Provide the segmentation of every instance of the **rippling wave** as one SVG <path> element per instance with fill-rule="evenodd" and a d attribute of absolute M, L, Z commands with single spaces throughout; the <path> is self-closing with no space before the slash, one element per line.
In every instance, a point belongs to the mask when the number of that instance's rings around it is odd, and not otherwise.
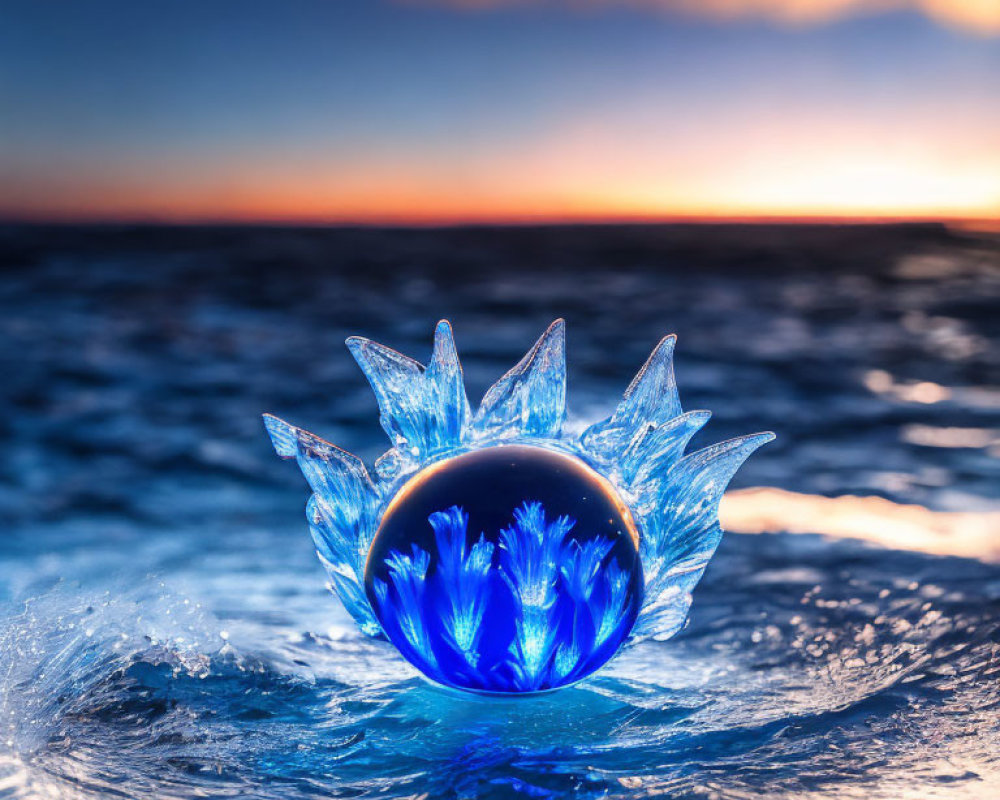
<path fill-rule="evenodd" d="M 4 460 L 0 464 L 0 599 L 0 796 L 16 798 L 367 797 L 579 797 L 990 798 L 1000 795 L 1000 568 L 981 560 L 875 548 L 863 542 L 784 532 L 727 535 L 696 594 L 690 626 L 672 641 L 642 643 L 578 686 L 540 697 L 503 700 L 454 694 L 426 683 L 386 645 L 363 638 L 326 590 L 300 515 L 306 490 L 271 458 L 257 412 L 282 412 L 371 458 L 381 446 L 373 402 L 339 342 L 357 331 L 413 352 L 429 348 L 430 319 L 451 315 L 472 386 L 482 385 L 530 343 L 539 322 L 562 313 L 569 319 L 571 392 L 579 425 L 607 409 L 660 333 L 679 330 L 678 372 L 686 406 L 716 409 L 715 436 L 771 426 L 780 439 L 741 473 L 743 485 L 769 485 L 811 494 L 872 494 L 942 512 L 987 514 L 997 511 L 1000 357 L 995 307 L 1000 295 L 1000 251 L 992 240 L 907 228 L 870 230 L 298 231 L 3 231 L 0 261 L 18 269 L 0 288 Z"/>
<path fill-rule="evenodd" d="M 899 555 L 888 569 L 883 554 L 838 546 L 821 556 L 784 537 L 732 536 L 702 590 L 690 628 L 674 642 L 641 644 L 585 685 L 535 699 L 496 700 L 449 693 L 424 682 L 384 645 L 367 641 L 346 627 L 297 634 L 273 624 L 238 644 L 191 600 L 154 593 L 84 596 L 63 586 L 29 602 L 5 623 L 0 648 L 0 709 L 10 753 L 2 760 L 3 784 L 15 796 L 193 796 L 291 797 L 506 794 L 602 796 L 650 792 L 746 798 L 766 793 L 794 796 L 899 797 L 920 785 L 920 796 L 989 796 L 1000 782 L 1000 725 L 1000 579 L 995 570 L 964 560 L 949 565 L 950 579 L 942 582 L 937 558 Z"/>

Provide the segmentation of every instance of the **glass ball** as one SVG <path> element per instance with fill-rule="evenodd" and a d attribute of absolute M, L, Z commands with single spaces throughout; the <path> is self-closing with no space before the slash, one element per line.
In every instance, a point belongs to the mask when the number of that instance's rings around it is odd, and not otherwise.
<path fill-rule="evenodd" d="M 643 580 L 638 550 L 639 536 L 630 512 L 609 482 L 578 458 L 542 446 L 498 445 L 444 459 L 415 474 L 398 492 L 383 515 L 370 550 L 365 571 L 365 590 L 385 634 L 407 659 L 436 683 L 474 691 L 524 693 L 551 689 L 577 681 L 603 665 L 617 651 L 634 624 L 641 602 Z"/>

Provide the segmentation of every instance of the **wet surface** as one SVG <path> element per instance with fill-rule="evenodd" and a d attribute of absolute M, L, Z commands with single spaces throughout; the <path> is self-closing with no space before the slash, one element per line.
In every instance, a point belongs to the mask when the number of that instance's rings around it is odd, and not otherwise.
<path fill-rule="evenodd" d="M 904 553 L 806 535 L 726 536 L 696 595 L 689 627 L 670 642 L 641 644 L 577 687 L 529 701 L 470 700 L 427 685 L 389 646 L 363 639 L 325 588 L 301 513 L 307 491 L 297 473 L 274 458 L 258 414 L 270 410 L 372 460 L 385 448 L 373 398 L 342 342 L 360 333 L 421 357 L 438 317 L 451 318 L 473 400 L 518 359 L 553 317 L 567 317 L 571 424 L 581 426 L 608 412 L 662 333 L 678 332 L 677 371 L 683 406 L 716 412 L 696 445 L 768 428 L 779 438 L 743 467 L 735 486 L 768 485 L 821 494 L 876 494 L 941 510 L 995 510 L 1000 479 L 1000 252 L 995 239 L 920 226 L 889 228 L 694 228 L 411 231 L 4 229 L 0 233 L 0 403 L 5 458 L 0 463 L 0 591 L 8 618 L 0 631 L 0 794 L 17 797 L 644 796 L 656 792 L 682 797 L 995 797 L 1000 791 L 1000 568 L 969 560 Z"/>

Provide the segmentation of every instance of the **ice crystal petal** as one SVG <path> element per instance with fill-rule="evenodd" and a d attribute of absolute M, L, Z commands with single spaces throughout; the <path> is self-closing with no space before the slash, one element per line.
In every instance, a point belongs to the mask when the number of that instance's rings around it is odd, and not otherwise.
<path fill-rule="evenodd" d="M 565 364 L 565 322 L 560 319 L 552 323 L 522 360 L 487 391 L 473 421 L 480 439 L 501 439 L 517 437 L 558 438 L 565 416 L 566 369 Z"/>
<path fill-rule="evenodd" d="M 762 433 L 738 438 L 699 450 L 686 456 L 669 469 L 663 480 L 655 486 L 658 496 L 657 502 L 645 504 L 651 510 L 644 516 L 641 549 L 645 579 L 645 599 L 632 639 L 649 636 L 664 637 L 676 631 L 666 629 L 674 624 L 670 600 L 683 606 L 682 620 L 690 603 L 689 594 L 698 581 L 719 543 L 721 532 L 718 523 L 718 508 L 723 492 L 742 463 L 757 449 L 774 438 L 772 433 Z"/>
<path fill-rule="evenodd" d="M 462 370 L 455 347 L 450 324 L 443 319 L 437 326 L 431 364 L 426 368 L 420 363 L 392 349 L 362 337 L 352 337 L 347 340 L 348 347 L 369 381 L 380 409 L 380 422 L 394 446 L 376 465 L 379 475 L 390 478 L 418 466 L 434 453 L 460 446 L 470 413 L 465 390 Z"/>
<path fill-rule="evenodd" d="M 336 591 L 345 607 L 367 634 L 376 636 L 380 629 L 364 593 L 364 564 L 376 525 L 375 517 L 376 493 L 366 469 L 359 459 L 312 434 L 271 415 L 264 415 L 264 422 L 278 455 L 284 458 L 295 458 L 314 493 L 307 505 L 307 518 L 317 551 Z"/>
<path fill-rule="evenodd" d="M 609 463 L 616 463 L 626 450 L 635 450 L 642 440 L 665 423 L 682 413 L 674 375 L 673 358 L 676 336 L 670 335 L 660 341 L 629 386 L 612 416 L 590 427 L 581 437 L 582 445 L 594 455 Z"/>

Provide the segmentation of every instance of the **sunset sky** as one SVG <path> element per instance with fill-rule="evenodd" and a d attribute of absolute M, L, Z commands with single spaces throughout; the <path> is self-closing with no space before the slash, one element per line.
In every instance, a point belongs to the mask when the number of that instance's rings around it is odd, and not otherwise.
<path fill-rule="evenodd" d="M 181 3 L 106 2 L 57 4 L 0 0 L 0 218 L 94 220 L 370 222 L 430 222 L 781 216 L 1000 218 L 1000 2 L 996 0 L 355 0 Z"/>

